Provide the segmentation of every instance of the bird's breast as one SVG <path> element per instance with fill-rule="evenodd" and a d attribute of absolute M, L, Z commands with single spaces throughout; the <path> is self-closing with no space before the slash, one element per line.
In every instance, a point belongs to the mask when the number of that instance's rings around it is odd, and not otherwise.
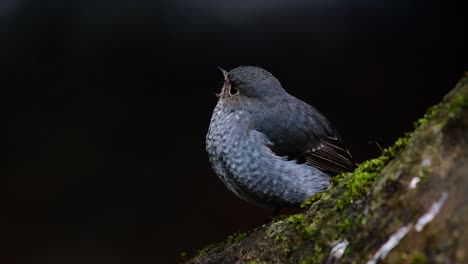
<path fill-rule="evenodd" d="M 237 147 L 240 140 L 246 133 L 250 119 L 246 116 L 244 111 L 240 109 L 227 109 L 222 103 L 218 103 L 213 113 L 210 124 L 206 139 L 207 151 L 213 155 L 220 155 L 224 154 L 231 149 Z"/>

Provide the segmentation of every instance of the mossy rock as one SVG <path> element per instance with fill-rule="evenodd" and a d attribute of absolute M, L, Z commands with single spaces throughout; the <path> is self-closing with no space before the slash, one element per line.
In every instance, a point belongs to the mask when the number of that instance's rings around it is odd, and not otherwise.
<path fill-rule="evenodd" d="M 352 173 L 347 173 L 336 176 L 332 181 L 332 185 L 326 192 L 312 196 L 303 205 L 307 210 L 303 213 L 277 219 L 246 234 L 233 235 L 224 242 L 200 251 L 199 255 L 187 261 L 189 263 L 220 263 L 468 263 L 468 233 L 465 229 L 468 225 L 468 201 L 466 192 L 468 185 L 468 77 L 461 80 L 457 86 L 445 97 L 441 103 L 429 109 L 426 115 L 415 123 L 417 129 L 401 138 L 392 146 L 384 150 L 381 157 L 364 162 Z"/>

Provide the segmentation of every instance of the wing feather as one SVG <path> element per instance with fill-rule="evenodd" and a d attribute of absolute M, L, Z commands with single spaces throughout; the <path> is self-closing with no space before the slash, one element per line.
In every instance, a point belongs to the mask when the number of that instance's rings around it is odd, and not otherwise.
<path fill-rule="evenodd" d="M 278 107 L 278 100 L 273 100 L 264 102 L 265 106 L 261 108 L 264 112 L 258 114 L 258 121 L 256 129 L 266 135 L 271 143 L 269 146 L 274 153 L 285 158 L 308 164 L 331 175 L 335 175 L 340 173 L 353 171 L 357 165 L 353 160 L 350 153 L 340 139 L 337 132 L 326 118 L 314 108 L 300 100 L 292 96 L 286 96 L 281 103 L 282 107 Z M 254 110 L 258 111 L 258 107 Z"/>
<path fill-rule="evenodd" d="M 304 154 L 306 163 L 319 169 L 330 173 L 337 174 L 343 172 L 348 172 L 352 171 L 356 168 L 357 164 L 353 160 L 351 155 L 348 150 L 344 147 L 343 143 L 337 138 L 330 142 L 330 138 L 325 139 L 321 139 L 317 147 L 313 148 L 309 151 Z"/>

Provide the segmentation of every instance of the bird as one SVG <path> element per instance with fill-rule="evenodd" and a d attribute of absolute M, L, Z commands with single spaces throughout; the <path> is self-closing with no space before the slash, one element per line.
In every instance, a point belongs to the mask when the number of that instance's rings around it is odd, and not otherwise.
<path fill-rule="evenodd" d="M 278 79 L 265 69 L 254 66 L 241 66 L 228 71 L 218 67 L 223 74 L 224 82 L 212 115 L 206 138 L 206 149 L 211 164 L 214 171 L 227 188 L 239 198 L 262 208 L 276 210 L 298 207 L 311 195 L 324 191 L 329 187 L 331 178 L 340 173 L 353 171 L 357 166 L 348 150 L 343 143 L 337 131 L 325 117 L 312 106 L 288 93 L 282 86 Z"/>

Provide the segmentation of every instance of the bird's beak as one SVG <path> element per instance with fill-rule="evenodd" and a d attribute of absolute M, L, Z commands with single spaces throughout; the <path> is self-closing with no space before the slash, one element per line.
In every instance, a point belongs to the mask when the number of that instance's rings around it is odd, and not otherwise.
<path fill-rule="evenodd" d="M 227 79 L 228 72 L 222 68 L 218 66 L 217 68 L 221 71 L 223 75 L 225 80 Z"/>
<path fill-rule="evenodd" d="M 218 93 L 218 97 L 225 98 L 229 96 L 230 94 L 231 84 L 228 78 L 228 72 L 220 67 L 218 65 L 218 68 L 222 73 L 224 77 L 224 84 L 222 89 L 220 93 L 219 95 Z"/>

